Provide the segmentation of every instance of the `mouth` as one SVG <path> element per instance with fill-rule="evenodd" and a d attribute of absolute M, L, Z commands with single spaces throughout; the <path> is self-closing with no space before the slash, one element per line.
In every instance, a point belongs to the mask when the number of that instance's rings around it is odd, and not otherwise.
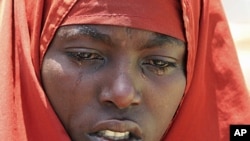
<path fill-rule="evenodd" d="M 141 130 L 138 125 L 134 122 L 126 120 L 105 120 L 107 121 L 103 121 L 96 124 L 93 129 L 93 132 L 89 133 L 89 136 L 95 140 L 93 141 L 141 141 L 142 139 L 142 134 Z"/>

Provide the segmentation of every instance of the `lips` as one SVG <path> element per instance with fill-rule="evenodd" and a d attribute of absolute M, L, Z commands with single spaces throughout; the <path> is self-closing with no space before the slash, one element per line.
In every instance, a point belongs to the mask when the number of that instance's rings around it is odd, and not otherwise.
<path fill-rule="evenodd" d="M 139 125 L 132 121 L 128 120 L 118 120 L 114 119 L 112 120 L 107 120 L 99 122 L 93 127 L 93 131 L 90 133 L 89 132 L 89 137 L 94 141 L 141 141 L 142 139 L 142 132 L 139 126 Z"/>

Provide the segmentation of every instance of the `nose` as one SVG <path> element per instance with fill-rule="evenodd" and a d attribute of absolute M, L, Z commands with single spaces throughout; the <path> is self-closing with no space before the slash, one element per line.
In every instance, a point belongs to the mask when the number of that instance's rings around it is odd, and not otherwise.
<path fill-rule="evenodd" d="M 100 97 L 102 103 L 106 103 L 114 105 L 118 108 L 120 109 L 124 109 L 130 107 L 130 106 L 139 105 L 141 101 L 141 97 L 140 93 L 136 87 L 136 83 L 132 80 L 137 78 L 132 78 L 128 75 L 123 73 L 123 74 L 118 75 L 118 77 L 114 78 L 112 78 L 111 83 L 107 84 L 108 86 L 105 88 L 103 90 Z"/>

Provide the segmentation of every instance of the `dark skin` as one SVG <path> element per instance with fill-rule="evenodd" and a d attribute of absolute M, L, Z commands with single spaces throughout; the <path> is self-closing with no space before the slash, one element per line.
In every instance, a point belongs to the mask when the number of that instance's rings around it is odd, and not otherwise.
<path fill-rule="evenodd" d="M 127 140 L 160 141 L 169 126 L 181 100 L 184 92 L 186 83 L 185 70 L 185 56 L 186 52 L 185 45 L 182 41 L 168 36 L 149 31 L 117 26 L 91 25 L 73 25 L 59 28 L 44 58 L 42 69 L 42 77 L 44 89 L 55 111 L 72 140 L 77 141 L 104 141 Z"/>

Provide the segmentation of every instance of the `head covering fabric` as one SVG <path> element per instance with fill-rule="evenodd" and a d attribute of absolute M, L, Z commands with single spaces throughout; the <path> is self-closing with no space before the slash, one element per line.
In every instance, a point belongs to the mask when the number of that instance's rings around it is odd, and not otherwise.
<path fill-rule="evenodd" d="M 249 97 L 240 68 L 234 46 L 220 1 L 216 0 L 208 0 L 204 1 L 198 0 L 179 0 L 181 19 L 176 19 L 177 22 L 183 22 L 176 25 L 177 27 L 184 26 L 184 36 L 177 30 L 170 31 L 160 30 L 164 27 L 156 28 L 148 24 L 139 24 L 138 21 L 143 21 L 143 19 L 134 19 L 128 16 L 120 18 L 125 19 L 111 25 L 117 25 L 134 27 L 164 33 L 181 39 L 185 39 L 187 43 L 188 54 L 187 58 L 187 84 L 184 96 L 176 115 L 171 126 L 162 140 L 167 141 L 229 141 L 229 124 L 250 124 L 250 118 Z M 48 0 L 33 1 L 29 0 L 0 0 L 0 52 L 1 50 L 0 60 L 0 136 L 2 140 L 11 141 L 29 140 L 44 141 L 42 140 L 51 141 L 57 140 L 64 141 L 69 141 L 70 139 L 55 113 L 42 89 L 40 77 L 40 68 L 44 54 L 57 29 L 62 25 L 84 23 L 84 20 L 89 18 L 78 18 L 84 12 L 92 12 L 96 8 L 85 11 L 78 11 L 81 6 L 85 6 L 84 2 L 90 4 L 95 1 L 59 0 L 54 1 Z M 101 23 L 106 19 L 91 19 L 85 23 L 92 23 L 97 20 L 96 24 L 112 24 L 110 23 Z M 157 21 L 157 15 L 153 12 L 150 18 L 155 18 Z M 164 7 L 169 8 L 167 0 L 165 5 L 161 5 L 163 11 Z M 159 1 L 143 1 L 143 3 L 156 3 Z M 154 10 L 145 7 L 145 12 L 150 12 Z M 99 14 L 106 14 L 107 10 L 101 10 Z M 114 2 L 115 8 L 119 3 Z M 118 11 L 114 8 L 113 14 Z M 132 10 L 130 14 L 137 13 Z M 80 19 L 78 23 L 73 21 Z M 112 1 L 106 0 L 107 3 Z M 172 5 L 174 2 L 169 1 Z"/>
<path fill-rule="evenodd" d="M 167 34 L 180 39 L 184 41 L 185 39 L 184 34 L 183 21 L 181 17 L 181 6 L 179 2 L 175 0 L 167 0 L 161 1 L 159 0 L 155 1 L 135 0 L 137 1 L 129 0 L 121 0 L 117 1 L 109 0 L 93 0 L 87 1 L 79 0 L 75 5 L 70 11 L 70 12 L 64 20 L 62 25 L 75 24 L 89 24 L 87 23 L 96 24 L 104 24 L 113 25 L 128 26 L 136 28 L 150 30 L 156 32 Z"/>

